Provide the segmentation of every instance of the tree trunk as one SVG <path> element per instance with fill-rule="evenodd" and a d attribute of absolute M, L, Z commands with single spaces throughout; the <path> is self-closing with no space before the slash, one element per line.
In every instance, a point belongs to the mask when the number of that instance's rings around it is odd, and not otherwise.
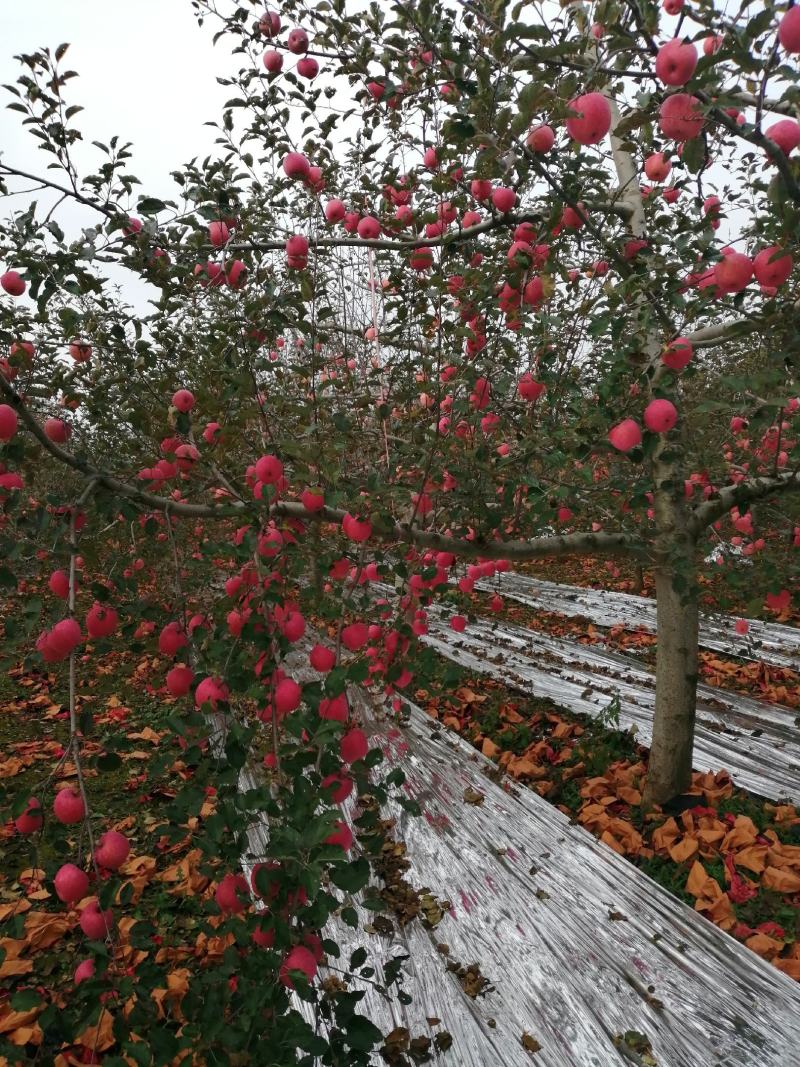
<path fill-rule="evenodd" d="M 635 564 L 632 593 L 636 595 L 641 595 L 644 589 L 644 569 L 641 563 Z"/>
<path fill-rule="evenodd" d="M 687 790 L 691 783 L 698 663 L 698 606 L 694 574 L 681 569 L 679 575 L 670 564 L 656 568 L 655 577 L 657 600 L 657 644 L 656 695 L 652 745 L 643 803 L 645 808 L 666 802 Z M 675 589 L 676 579 L 682 588 Z"/>

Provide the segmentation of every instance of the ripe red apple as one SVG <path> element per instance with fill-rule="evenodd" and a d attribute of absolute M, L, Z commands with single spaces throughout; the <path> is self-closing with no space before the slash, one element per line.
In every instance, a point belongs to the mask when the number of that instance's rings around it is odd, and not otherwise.
<path fill-rule="evenodd" d="M 230 236 L 230 231 L 227 225 L 222 221 L 214 221 L 209 224 L 208 229 L 209 240 L 215 248 L 220 248 L 226 244 Z"/>
<path fill-rule="evenodd" d="M 326 219 L 329 223 L 334 224 L 342 221 L 346 214 L 346 205 L 339 199 L 333 199 L 326 204 L 324 211 Z"/>
<path fill-rule="evenodd" d="M 428 147 L 424 153 L 423 159 L 423 163 L 426 168 L 432 170 L 436 170 L 439 165 L 437 153 L 435 147 Z"/>
<path fill-rule="evenodd" d="M 239 873 L 227 873 L 218 884 L 215 891 L 215 901 L 223 912 L 232 913 L 240 913 L 247 907 L 251 900 L 248 883 L 243 874 Z"/>
<path fill-rule="evenodd" d="M 497 210 L 504 214 L 510 212 L 513 208 L 516 202 L 517 196 L 516 192 L 512 188 L 504 187 L 500 187 L 493 190 L 491 197 L 493 203 Z"/>
<path fill-rule="evenodd" d="M 114 924 L 113 913 L 111 909 L 100 911 L 98 899 L 93 897 L 81 911 L 79 921 L 81 929 L 90 940 L 104 940 L 112 931 Z"/>
<path fill-rule="evenodd" d="M 307 52 L 309 44 L 308 35 L 303 29 L 297 28 L 290 32 L 287 39 L 287 49 L 294 54 L 302 55 Z"/>
<path fill-rule="evenodd" d="M 609 101 L 600 92 L 591 92 L 572 99 L 568 106 L 570 111 L 578 113 L 566 119 L 566 129 L 574 140 L 583 145 L 591 145 L 599 143 L 608 133 L 611 127 L 612 115 Z"/>
<path fill-rule="evenodd" d="M 102 834 L 95 849 L 95 858 L 101 866 L 111 869 L 117 869 L 124 863 L 130 853 L 130 845 L 126 836 L 118 831 L 110 830 Z"/>
<path fill-rule="evenodd" d="M 342 528 L 344 533 L 349 539 L 358 543 L 362 543 L 368 540 L 372 532 L 372 527 L 369 520 L 360 520 L 348 513 L 342 518 Z"/>
<path fill-rule="evenodd" d="M 302 689 L 293 679 L 285 678 L 276 685 L 273 696 L 273 701 L 277 714 L 282 717 L 297 709 L 302 701 Z"/>
<path fill-rule="evenodd" d="M 255 474 L 259 481 L 265 484 L 276 484 L 283 477 L 284 470 L 282 462 L 275 455 L 264 455 L 255 463 Z"/>
<path fill-rule="evenodd" d="M 86 362 L 91 358 L 92 352 L 92 348 L 90 344 L 83 342 L 72 342 L 69 347 L 69 354 L 76 364 Z"/>
<path fill-rule="evenodd" d="M 237 258 L 229 261 L 225 270 L 225 280 L 232 289 L 239 289 L 243 287 L 246 281 L 247 272 L 247 268 L 245 263 Z"/>
<path fill-rule="evenodd" d="M 678 15 L 682 11 L 684 4 L 684 0 L 663 0 L 662 7 L 665 12 L 670 15 Z"/>
<path fill-rule="evenodd" d="M 74 903 L 86 895 L 89 884 L 89 879 L 86 873 L 72 863 L 66 863 L 59 868 L 54 879 L 54 885 L 58 898 L 65 903 Z"/>
<path fill-rule="evenodd" d="M 297 152 L 290 152 L 285 157 L 282 164 L 285 174 L 292 179 L 303 179 L 307 178 L 310 168 L 310 164 L 306 156 Z"/>
<path fill-rule="evenodd" d="M 200 710 L 206 702 L 211 705 L 212 709 L 216 711 L 220 702 L 227 702 L 230 694 L 228 688 L 219 678 L 207 677 L 200 682 L 195 691 L 195 706 Z"/>
<path fill-rule="evenodd" d="M 44 423 L 43 428 L 45 434 L 52 442 L 64 445 L 69 439 L 71 435 L 71 426 L 62 420 L 55 418 L 48 418 Z"/>
<path fill-rule="evenodd" d="M 172 656 L 176 654 L 178 650 L 184 647 L 188 644 L 188 639 L 180 623 L 174 621 L 165 625 L 160 634 L 158 642 L 159 651 L 163 654 Z"/>
<path fill-rule="evenodd" d="M 518 381 L 518 389 L 521 396 L 527 401 L 532 402 L 537 400 L 546 391 L 546 386 L 542 383 L 534 380 L 530 372 L 526 372 Z"/>
<path fill-rule="evenodd" d="M 718 288 L 722 293 L 731 294 L 742 291 L 749 283 L 753 275 L 753 261 L 743 253 L 731 252 L 717 262 L 714 268 L 714 280 Z"/>
<path fill-rule="evenodd" d="M 414 249 L 409 258 L 409 266 L 414 270 L 418 272 L 424 272 L 432 267 L 434 260 L 432 249 L 425 247 Z"/>
<path fill-rule="evenodd" d="M 83 804 L 83 799 L 78 791 L 66 786 L 55 795 L 52 804 L 53 816 L 66 826 L 72 826 L 83 821 L 86 810 Z"/>
<path fill-rule="evenodd" d="M 352 778 L 341 772 L 334 774 L 327 775 L 320 784 L 323 789 L 328 788 L 331 790 L 331 798 L 333 802 L 339 804 L 343 803 L 352 792 L 354 785 Z"/>
<path fill-rule="evenodd" d="M 671 163 L 663 152 L 658 152 L 650 155 L 645 162 L 644 168 L 646 176 L 652 181 L 660 182 L 665 181 L 671 171 L 672 167 Z"/>
<path fill-rule="evenodd" d="M 324 507 L 325 501 L 324 495 L 321 491 L 308 488 L 301 493 L 300 500 L 302 504 L 308 511 L 315 512 L 320 510 Z"/>
<path fill-rule="evenodd" d="M 188 414 L 193 408 L 195 404 L 195 396 L 188 390 L 184 389 L 180 389 L 173 394 L 172 401 L 173 406 L 181 413 Z"/>
<path fill-rule="evenodd" d="M 792 6 L 784 13 L 778 26 L 778 39 L 781 45 L 787 52 L 795 54 L 800 53 L 800 7 Z"/>
<path fill-rule="evenodd" d="M 88 634 L 94 638 L 104 638 L 109 636 L 116 630 L 119 620 L 117 612 L 111 607 L 95 602 L 87 614 L 85 623 Z"/>
<path fill-rule="evenodd" d="M 297 72 L 299 76 L 312 81 L 319 73 L 319 66 L 318 61 L 314 58 L 309 56 L 305 56 L 297 62 Z"/>
<path fill-rule="evenodd" d="M 676 38 L 661 46 L 656 57 L 655 68 L 656 76 L 666 85 L 675 87 L 684 85 L 690 80 L 697 66 L 698 58 L 697 50 L 693 44 Z"/>
<path fill-rule="evenodd" d="M 326 673 L 332 669 L 336 661 L 335 651 L 318 644 L 313 647 L 309 656 L 309 660 L 312 667 L 317 671 L 321 673 Z"/>
<path fill-rule="evenodd" d="M 332 845 L 338 845 L 345 852 L 349 851 L 353 844 L 354 839 L 353 832 L 347 824 L 340 820 L 337 824 L 336 829 L 324 839 L 324 843 Z"/>
<path fill-rule="evenodd" d="M 648 404 L 644 411 L 644 421 L 647 428 L 651 431 L 657 433 L 666 433 L 676 425 L 678 415 L 675 406 L 669 401 L 665 399 L 655 399 Z"/>
<path fill-rule="evenodd" d="M 618 424 L 609 431 L 608 438 L 612 446 L 622 452 L 628 452 L 642 443 L 642 433 L 639 424 L 633 419 L 629 418 Z"/>
<path fill-rule="evenodd" d="M 284 60 L 282 53 L 274 50 L 267 50 L 263 55 L 262 60 L 264 66 L 269 73 L 274 74 L 280 73 L 282 69 Z"/>
<path fill-rule="evenodd" d="M 659 126 L 663 135 L 668 138 L 683 141 L 696 137 L 701 131 L 705 121 L 701 108 L 700 103 L 696 97 L 685 93 L 677 93 L 669 96 L 662 102 L 659 113 Z"/>
<path fill-rule="evenodd" d="M 368 740 L 364 731 L 358 728 L 353 728 L 346 733 L 341 739 L 340 744 L 340 753 L 342 761 L 349 764 L 365 758 L 369 749 Z"/>
<path fill-rule="evenodd" d="M 783 119 L 773 124 L 765 130 L 765 136 L 775 144 L 785 155 L 789 155 L 800 143 L 800 123 L 792 119 Z"/>
<path fill-rule="evenodd" d="M 275 36 L 280 32 L 281 26 L 281 19 L 278 13 L 266 9 L 259 20 L 259 30 L 264 36 L 271 37 Z"/>
<path fill-rule="evenodd" d="M 380 234 L 380 225 L 379 220 L 371 216 L 365 216 L 359 221 L 357 229 L 358 236 L 364 240 L 373 240 L 378 238 Z"/>
<path fill-rule="evenodd" d="M 95 963 L 93 959 L 85 959 L 75 969 L 73 977 L 75 985 L 78 985 L 82 982 L 93 978 L 95 974 Z"/>
<path fill-rule="evenodd" d="M 9 270 L 0 276 L 0 287 L 10 295 L 15 297 L 20 296 L 26 291 L 26 282 L 19 273 L 13 270 Z"/>
<path fill-rule="evenodd" d="M 303 269 L 307 266 L 309 243 L 307 239 L 301 235 L 294 235 L 287 240 L 285 245 L 287 260 L 287 266 L 292 269 Z"/>
<path fill-rule="evenodd" d="M 68 655 L 80 644 L 82 637 L 80 626 L 74 618 L 67 618 L 58 622 L 50 631 L 49 642 L 52 648 L 57 652 Z"/>
<path fill-rule="evenodd" d="M 170 694 L 175 697 L 181 697 L 185 695 L 190 691 L 194 678 L 194 674 L 190 667 L 179 665 L 172 668 L 166 675 L 166 685 Z"/>
<path fill-rule="evenodd" d="M 356 652 L 363 648 L 367 643 L 369 639 L 369 628 L 365 623 L 359 622 L 355 622 L 343 628 L 341 632 L 341 636 L 342 644 L 350 651 Z"/>
<path fill-rule="evenodd" d="M 551 150 L 555 141 L 555 135 L 553 130 L 548 124 L 540 124 L 530 129 L 527 139 L 527 146 L 533 151 L 539 153 L 545 153 Z"/>
<path fill-rule="evenodd" d="M 749 623 L 745 618 L 740 618 L 736 620 L 734 628 L 736 633 L 741 636 L 746 635 L 749 631 Z"/>
<path fill-rule="evenodd" d="M 29 797 L 25 811 L 14 820 L 14 824 L 17 831 L 22 834 L 30 834 L 36 832 L 41 829 L 43 822 L 43 817 L 41 813 L 41 806 L 39 800 L 34 797 Z"/>
<path fill-rule="evenodd" d="M 762 286 L 775 288 L 785 283 L 791 273 L 793 266 L 792 257 L 777 246 L 771 246 L 761 250 L 756 256 L 753 262 L 754 273 L 757 281 Z"/>
<path fill-rule="evenodd" d="M 291 972 L 302 972 L 309 983 L 313 980 L 317 970 L 317 963 L 315 957 L 309 949 L 302 946 L 295 946 L 288 953 L 284 959 L 279 972 L 281 984 L 291 989 L 295 989 L 291 976 Z"/>
<path fill-rule="evenodd" d="M 7 404 L 0 404 L 0 442 L 7 442 L 16 434 L 18 427 L 18 418 L 15 410 Z"/>
<path fill-rule="evenodd" d="M 693 347 L 690 341 L 684 337 L 678 337 L 672 341 L 662 353 L 661 357 L 662 361 L 667 367 L 675 372 L 680 372 L 686 367 L 693 357 Z"/>

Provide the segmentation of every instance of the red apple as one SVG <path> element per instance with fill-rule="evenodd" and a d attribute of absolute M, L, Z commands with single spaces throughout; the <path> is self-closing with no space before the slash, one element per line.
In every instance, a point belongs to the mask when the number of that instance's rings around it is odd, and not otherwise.
<path fill-rule="evenodd" d="M 7 442 L 16 434 L 18 427 L 18 418 L 15 410 L 7 404 L 0 404 L 0 442 Z"/>
<path fill-rule="evenodd" d="M 659 126 L 663 135 L 668 138 L 683 141 L 696 137 L 702 130 L 705 120 L 697 98 L 685 93 L 677 93 L 667 97 L 661 105 L 659 113 Z"/>
<path fill-rule="evenodd" d="M 309 44 L 308 35 L 303 29 L 297 28 L 290 32 L 287 39 L 287 49 L 294 54 L 302 55 L 307 52 Z"/>
<path fill-rule="evenodd" d="M 75 903 L 87 894 L 89 879 L 86 873 L 72 863 L 68 863 L 61 866 L 54 877 L 54 885 L 58 898 L 65 903 Z"/>
<path fill-rule="evenodd" d="M 578 113 L 566 119 L 566 128 L 571 137 L 582 145 L 598 144 L 608 133 L 611 127 L 612 115 L 609 101 L 600 92 L 591 92 L 572 99 L 568 106 L 570 111 Z"/>
<path fill-rule="evenodd" d="M 26 283 L 19 273 L 13 270 L 9 270 L 0 276 L 0 287 L 10 295 L 17 297 L 22 295 L 26 289 Z"/>
<path fill-rule="evenodd" d="M 672 429 L 677 423 L 677 410 L 671 402 L 665 399 L 655 399 L 648 404 L 644 411 L 644 421 L 647 428 L 651 431 L 657 433 L 665 433 Z"/>
<path fill-rule="evenodd" d="M 612 446 L 622 452 L 628 452 L 642 443 L 642 433 L 639 424 L 634 420 L 629 418 L 618 424 L 609 431 L 608 438 Z"/>
<path fill-rule="evenodd" d="M 698 61 L 698 55 L 694 45 L 676 38 L 661 46 L 656 57 L 655 68 L 656 76 L 666 85 L 675 87 L 685 85 L 693 75 Z"/>
<path fill-rule="evenodd" d="M 778 39 L 781 45 L 787 52 L 796 54 L 800 52 L 800 7 L 792 6 L 784 13 L 778 26 Z"/>
<path fill-rule="evenodd" d="M 266 50 L 262 58 L 263 64 L 268 73 L 276 74 L 281 72 L 283 65 L 284 59 L 281 53 L 274 50 Z"/>

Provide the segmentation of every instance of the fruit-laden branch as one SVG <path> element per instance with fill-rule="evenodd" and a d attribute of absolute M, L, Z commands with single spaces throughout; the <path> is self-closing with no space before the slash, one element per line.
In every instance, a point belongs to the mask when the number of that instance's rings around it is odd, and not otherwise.
<path fill-rule="evenodd" d="M 628 535 L 585 532 L 510 541 L 461 540 L 404 523 L 394 523 L 376 530 L 373 536 L 382 541 L 405 543 L 413 546 L 452 553 L 465 558 L 510 559 L 519 560 L 580 555 L 597 555 L 648 559 L 649 554 L 645 543 Z M 0 390 L 12 403 L 26 427 L 52 456 L 97 484 L 146 506 L 180 516 L 211 519 L 250 516 L 257 521 L 266 510 L 257 503 L 238 502 L 225 505 L 209 505 L 182 503 L 149 492 L 112 476 L 76 456 L 49 439 L 17 393 L 0 374 Z M 312 512 L 298 502 L 278 501 L 269 506 L 268 513 L 273 516 L 341 523 L 347 513 L 343 510 L 327 507 Z"/>
<path fill-rule="evenodd" d="M 721 489 L 716 497 L 700 505 L 691 512 L 690 528 L 693 535 L 697 536 L 702 533 L 703 529 L 727 513 L 735 506 L 748 505 L 760 499 L 792 491 L 800 491 L 800 469 L 773 476 L 767 476 L 746 479 L 735 485 L 731 485 Z"/>

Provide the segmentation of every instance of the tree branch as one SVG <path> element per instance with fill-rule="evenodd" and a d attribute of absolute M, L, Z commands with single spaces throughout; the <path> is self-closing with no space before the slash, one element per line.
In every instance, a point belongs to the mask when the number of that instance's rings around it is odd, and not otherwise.
<path fill-rule="evenodd" d="M 751 503 L 763 498 L 789 491 L 800 491 L 800 469 L 792 472 L 785 472 L 779 475 L 751 478 L 734 485 L 727 486 L 719 491 L 716 497 L 700 505 L 691 511 L 689 523 L 692 534 L 697 537 L 709 525 L 730 511 L 734 506 Z"/>

